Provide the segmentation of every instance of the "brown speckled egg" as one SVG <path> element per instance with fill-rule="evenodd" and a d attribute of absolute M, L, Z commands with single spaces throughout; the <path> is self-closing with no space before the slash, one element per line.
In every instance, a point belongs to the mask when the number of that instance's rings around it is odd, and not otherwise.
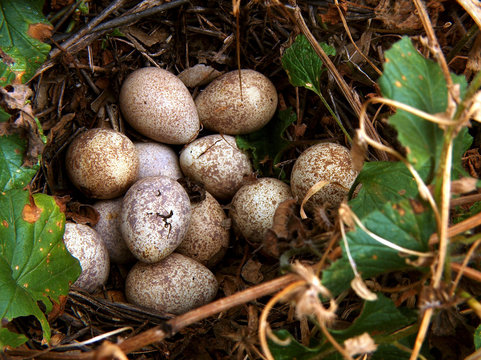
<path fill-rule="evenodd" d="M 197 136 L 200 126 L 196 107 L 191 95 L 186 86 L 174 75 L 168 71 L 154 67 L 147 67 L 136 70 L 127 77 L 122 86 L 119 98 L 119 102 L 122 113 L 129 124 L 140 133 L 154 140 L 168 144 L 186 144 Z"/>
<path fill-rule="evenodd" d="M 128 190 L 123 199 L 121 215 L 121 233 L 127 245 L 136 258 L 144 262 L 149 263 L 156 262 L 166 257 L 176 249 L 183 239 L 188 230 L 191 214 L 191 207 L 189 198 L 185 190 L 176 180 L 163 176 L 145 178 L 138 181 Z"/>
<path fill-rule="evenodd" d="M 229 239 L 229 230 L 228 219 L 224 211 L 220 205 L 210 193 L 206 192 L 206 196 L 204 200 L 200 202 L 192 204 L 192 213 L 190 225 L 187 233 L 182 242 L 175 251 L 189 257 L 209 267 L 213 266 L 221 260 L 227 250 Z"/>
<path fill-rule="evenodd" d="M 136 259 L 129 250 L 120 232 L 120 216 L 122 205 L 122 198 L 115 199 L 97 201 L 93 206 L 99 212 L 99 220 L 94 228 L 103 240 L 107 248 L 111 262 L 119 264 L 124 264 L 136 261 Z"/>
<path fill-rule="evenodd" d="M 199 94 L 195 101 L 199 116 L 200 122 L 207 128 L 223 134 L 227 134 L 234 135 L 251 133 L 263 127 L 273 116 L 277 107 L 278 98 L 276 89 L 270 80 L 262 74 L 253 70 L 243 69 L 239 78 L 239 70 L 229 72 L 221 76 L 209 84 L 204 91 Z M 242 81 L 242 93 L 241 93 L 240 77 Z"/>
<path fill-rule="evenodd" d="M 109 255 L 106 247 L 100 235 L 93 229 L 86 225 L 71 223 L 66 223 L 63 240 L 67 249 L 73 256 L 79 260 L 82 270 L 81 274 L 74 284 L 75 285 L 89 292 L 93 292 L 106 282 L 108 278 L 110 267 Z"/>
<path fill-rule="evenodd" d="M 251 242 L 261 242 L 265 235 L 266 231 L 272 227 L 275 212 L 279 205 L 284 201 L 292 198 L 292 194 L 289 186 L 280 180 L 273 178 L 260 178 L 253 182 L 242 186 L 237 192 L 232 200 L 229 215 L 233 221 L 234 228 L 242 234 L 244 238 Z"/>
<path fill-rule="evenodd" d="M 183 177 L 183 175 L 180 168 L 178 156 L 173 149 L 166 145 L 158 143 L 149 142 L 147 143 L 135 143 L 139 159 L 139 172 L 138 179 L 141 179 L 145 177 L 162 175 L 176 179 Z"/>
<path fill-rule="evenodd" d="M 93 198 L 104 199 L 111 199 L 122 195 L 136 179 L 138 174 L 139 161 L 135 147 L 131 140 L 121 133 L 113 130 L 96 128 L 84 132 L 75 138 L 68 148 L 66 156 L 66 168 L 69 176 L 74 185 L 86 195 Z"/>
<path fill-rule="evenodd" d="M 356 178 L 358 173 L 353 169 L 352 162 L 352 158 L 349 150 L 343 146 L 335 143 L 321 143 L 308 148 L 299 156 L 294 165 L 291 175 L 291 189 L 293 194 L 297 199 L 300 204 L 307 193 L 312 186 L 321 181 L 326 181 L 335 182 L 341 184 L 344 188 L 349 189 L 352 185 Z M 328 204 L 333 207 L 338 207 L 348 191 L 335 184 L 328 184 L 318 191 L 307 203 L 306 209 L 309 210 L 315 205 L 319 205 Z"/>
<path fill-rule="evenodd" d="M 174 314 L 181 314 L 210 302 L 215 296 L 217 292 L 218 286 L 217 280 L 211 271 L 201 264 L 190 258 L 180 254 L 174 253 L 154 264 L 147 264 L 139 262 L 132 268 L 127 277 L 125 286 L 127 300 L 132 303 L 162 312 L 166 312 Z"/>
<path fill-rule="evenodd" d="M 183 174 L 204 185 L 206 190 L 213 195 L 216 199 L 221 201 L 230 200 L 235 193 L 241 186 L 244 178 L 252 173 L 252 167 L 246 154 L 239 149 L 236 144 L 235 138 L 231 136 L 215 134 L 200 138 L 189 144 L 184 148 L 180 155 L 180 164 Z"/>

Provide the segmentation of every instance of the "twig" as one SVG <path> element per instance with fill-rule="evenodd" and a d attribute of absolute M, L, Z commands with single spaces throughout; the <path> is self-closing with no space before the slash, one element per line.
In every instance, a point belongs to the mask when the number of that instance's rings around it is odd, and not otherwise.
<path fill-rule="evenodd" d="M 92 29 L 92 32 L 97 32 L 101 31 L 108 30 L 130 24 L 139 20 L 146 17 L 151 16 L 163 11 L 169 10 L 176 7 L 180 6 L 189 2 L 189 0 L 176 0 L 166 3 L 135 13 L 116 18 L 99 25 Z"/>
<path fill-rule="evenodd" d="M 106 18 L 112 13 L 122 6 L 127 0 L 115 0 L 101 12 L 98 16 L 93 19 L 83 28 L 70 38 L 61 43 L 62 48 L 66 50 L 73 44 L 77 43 L 83 36 L 89 33 Z M 50 54 L 50 58 L 52 59 L 59 55 L 62 51 L 59 49 L 53 49 Z"/>

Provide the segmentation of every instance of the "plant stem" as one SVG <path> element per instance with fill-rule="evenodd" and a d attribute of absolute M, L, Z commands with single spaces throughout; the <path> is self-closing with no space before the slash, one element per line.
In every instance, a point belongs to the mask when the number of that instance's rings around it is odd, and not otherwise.
<path fill-rule="evenodd" d="M 325 99 L 321 93 L 318 93 L 316 92 L 325 106 L 329 112 L 334 118 L 344 134 L 350 143 L 352 143 L 352 139 L 351 137 L 343 125 L 341 121 L 334 112 Z"/>

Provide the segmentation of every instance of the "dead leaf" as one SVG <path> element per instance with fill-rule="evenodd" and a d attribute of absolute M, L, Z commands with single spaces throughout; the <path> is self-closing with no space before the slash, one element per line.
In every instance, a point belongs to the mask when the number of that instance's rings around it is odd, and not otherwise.
<path fill-rule="evenodd" d="M 39 23 L 35 23 L 37 24 L 30 24 L 28 28 L 27 34 L 31 37 L 35 39 L 39 40 L 43 42 L 44 41 L 52 36 L 53 26 L 49 24 Z"/>
<path fill-rule="evenodd" d="M 98 222 L 100 216 L 98 212 L 93 206 L 75 201 L 67 203 L 66 217 L 70 219 L 74 222 L 80 224 L 95 226 Z"/>
<path fill-rule="evenodd" d="M 203 64 L 198 64 L 194 66 L 186 69 L 179 74 L 178 77 L 186 86 L 191 88 L 208 84 L 213 80 L 221 75 L 222 73 L 211 67 Z"/>
<path fill-rule="evenodd" d="M 262 266 L 262 264 L 258 261 L 251 259 L 249 259 L 244 265 L 242 268 L 241 273 L 242 278 L 246 281 L 253 284 L 258 284 L 263 281 L 264 277 L 260 270 Z"/>

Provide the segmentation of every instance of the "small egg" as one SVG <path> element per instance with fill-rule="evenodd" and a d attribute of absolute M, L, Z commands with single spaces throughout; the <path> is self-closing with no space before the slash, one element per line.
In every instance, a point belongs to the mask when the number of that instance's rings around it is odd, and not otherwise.
<path fill-rule="evenodd" d="M 200 121 L 206 128 L 222 134 L 234 135 L 251 133 L 263 127 L 273 116 L 277 107 L 278 98 L 276 89 L 270 80 L 262 74 L 256 71 L 248 69 L 243 69 L 239 78 L 239 70 L 231 71 L 219 77 L 210 83 L 203 92 L 198 95 L 195 101 Z"/>
<path fill-rule="evenodd" d="M 188 257 L 177 253 L 173 253 L 157 263 L 149 264 L 138 262 L 130 271 L 127 277 L 125 288 L 127 300 L 132 303 L 162 312 L 166 312 L 178 315 L 208 303 L 214 299 L 218 288 L 218 283 L 213 273 L 203 265 Z"/>
<path fill-rule="evenodd" d="M 145 178 L 138 181 L 128 190 L 123 199 L 120 221 L 120 227 L 121 233 L 129 249 L 137 259 L 147 263 L 157 262 L 169 255 L 179 246 L 188 230 L 191 214 L 190 200 L 186 191 L 176 180 L 163 176 Z"/>
<path fill-rule="evenodd" d="M 136 70 L 128 76 L 122 85 L 119 97 L 119 102 L 122 113 L 129 124 L 141 134 L 159 142 L 169 144 L 185 144 L 192 140 L 196 137 L 200 127 L 197 111 L 193 98 L 185 85 L 174 75 L 168 71 L 154 67 L 147 67 Z"/>
<path fill-rule="evenodd" d="M 139 143 L 134 143 L 138 153 L 139 161 L 139 172 L 138 179 L 151 176 L 158 176 L 160 175 L 170 177 L 174 179 L 178 179 L 183 177 L 180 167 L 178 157 L 174 150 L 168 146 L 163 144 L 151 142 L 143 143 L 137 142 Z"/>
<path fill-rule="evenodd" d="M 306 209 L 311 211 L 313 206 L 318 205 L 329 205 L 332 207 L 337 208 L 345 197 L 356 178 L 359 173 L 353 169 L 351 153 L 345 146 L 334 143 L 321 143 L 310 147 L 300 154 L 293 167 L 290 180 L 292 193 L 297 198 L 299 203 L 301 203 L 311 187 L 321 181 L 326 181 L 330 182 L 313 195 L 307 203 Z"/>
<path fill-rule="evenodd" d="M 233 221 L 234 229 L 242 234 L 244 238 L 251 242 L 262 242 L 266 233 L 272 226 L 275 212 L 279 205 L 284 201 L 292 198 L 292 194 L 289 185 L 275 178 L 260 178 L 253 182 L 245 185 L 240 188 L 232 199 L 229 215 Z"/>
<path fill-rule="evenodd" d="M 93 292 L 106 282 L 109 276 L 110 266 L 108 251 L 102 239 L 98 233 L 87 225 L 71 223 L 66 223 L 63 239 L 67 249 L 73 256 L 79 260 L 82 270 L 81 274 L 74 284 L 88 292 Z"/>
<path fill-rule="evenodd" d="M 96 128 L 85 131 L 75 138 L 68 148 L 66 156 L 66 166 L 67 172 L 73 184 L 86 195 L 93 198 L 102 199 L 111 199 L 122 195 L 136 179 L 138 175 L 139 161 L 136 149 L 131 140 L 123 134 L 113 130 Z"/>
<path fill-rule="evenodd" d="M 204 185 L 206 190 L 210 193 L 218 200 L 223 201 L 230 200 L 243 183 L 244 177 L 252 174 L 252 167 L 250 162 L 248 156 L 237 147 L 234 136 L 214 134 L 200 138 L 187 145 L 180 154 L 180 164 L 183 174 Z"/>
<path fill-rule="evenodd" d="M 102 238 L 107 248 L 111 262 L 119 264 L 125 264 L 136 261 L 136 259 L 129 250 L 120 232 L 120 216 L 122 205 L 122 198 L 118 198 L 114 199 L 97 201 L 93 206 L 99 212 L 99 220 L 95 226 L 93 227 Z"/>
<path fill-rule="evenodd" d="M 206 196 L 204 200 L 200 202 L 192 204 L 192 213 L 190 225 L 186 235 L 176 251 L 197 261 L 208 267 L 212 267 L 220 261 L 224 255 L 227 249 L 229 241 L 229 232 L 228 219 L 224 211 L 220 205 L 210 193 L 206 192 Z"/>

